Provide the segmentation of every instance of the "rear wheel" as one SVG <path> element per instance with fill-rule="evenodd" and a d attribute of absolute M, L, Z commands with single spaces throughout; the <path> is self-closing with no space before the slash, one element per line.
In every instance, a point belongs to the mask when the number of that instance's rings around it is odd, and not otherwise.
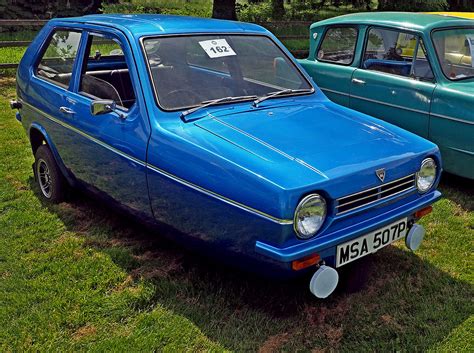
<path fill-rule="evenodd" d="M 36 179 L 40 190 L 40 194 L 43 200 L 53 203 L 61 203 L 65 198 L 66 189 L 67 187 L 66 182 L 58 167 L 54 158 L 48 146 L 46 145 L 41 145 L 37 150 L 35 154 L 35 169 Z"/>

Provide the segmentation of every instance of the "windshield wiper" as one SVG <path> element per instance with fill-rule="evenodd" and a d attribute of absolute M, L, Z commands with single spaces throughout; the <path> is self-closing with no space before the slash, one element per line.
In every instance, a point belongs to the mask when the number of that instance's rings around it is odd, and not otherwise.
<path fill-rule="evenodd" d="M 203 108 L 217 104 L 226 102 L 230 102 L 238 100 L 255 98 L 258 96 L 254 95 L 250 95 L 246 96 L 232 96 L 224 97 L 212 100 L 206 101 L 201 102 L 200 105 L 182 112 L 181 115 L 181 119 L 183 119 L 187 116 Z"/>
<path fill-rule="evenodd" d="M 259 97 L 255 100 L 254 101 L 252 105 L 255 107 L 257 107 L 259 103 L 260 103 L 266 100 L 283 94 L 299 93 L 308 92 L 313 92 L 313 89 L 283 89 L 285 90 L 274 91 L 276 92 L 271 92 L 263 96 Z"/>

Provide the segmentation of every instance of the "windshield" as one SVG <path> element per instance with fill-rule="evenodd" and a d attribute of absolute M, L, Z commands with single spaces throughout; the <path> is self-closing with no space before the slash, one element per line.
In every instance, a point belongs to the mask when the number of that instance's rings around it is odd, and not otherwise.
<path fill-rule="evenodd" d="M 432 36 L 433 40 L 441 67 L 446 77 L 452 80 L 457 80 L 474 77 L 474 63 L 472 59 L 472 55 L 474 52 L 474 28 L 463 28 L 457 29 L 441 30 L 434 32 Z"/>
<path fill-rule="evenodd" d="M 288 89 L 313 89 L 309 83 L 293 63 L 272 40 L 264 36 L 250 35 L 213 35 L 158 37 L 145 39 L 143 43 L 157 99 L 162 108 L 168 110 L 177 110 L 192 107 L 205 102 L 226 97 L 240 97 L 244 100 L 262 96 L 276 91 Z"/>

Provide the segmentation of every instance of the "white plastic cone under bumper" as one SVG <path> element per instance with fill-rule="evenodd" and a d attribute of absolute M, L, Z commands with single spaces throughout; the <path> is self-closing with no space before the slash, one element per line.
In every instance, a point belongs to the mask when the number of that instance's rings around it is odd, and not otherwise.
<path fill-rule="evenodd" d="M 309 285 L 311 293 L 317 297 L 323 299 L 328 297 L 336 288 L 338 283 L 339 277 L 338 272 L 333 268 L 322 264 L 313 276 L 310 281 L 310 285 Z"/>
<path fill-rule="evenodd" d="M 406 245 L 410 250 L 415 251 L 419 248 L 423 240 L 425 234 L 425 230 L 424 227 L 418 224 L 413 224 L 413 225 L 410 229 L 408 234 L 406 237 L 405 241 Z"/>

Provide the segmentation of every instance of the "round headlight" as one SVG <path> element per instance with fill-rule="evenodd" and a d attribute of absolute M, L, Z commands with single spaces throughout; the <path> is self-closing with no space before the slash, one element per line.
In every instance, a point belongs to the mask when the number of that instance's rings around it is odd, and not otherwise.
<path fill-rule="evenodd" d="M 423 193 L 428 191 L 433 185 L 436 179 L 436 168 L 437 170 L 436 162 L 431 158 L 426 158 L 422 163 L 419 171 L 416 175 L 416 184 L 419 192 Z"/>
<path fill-rule="evenodd" d="M 327 207 L 324 198 L 317 194 L 311 194 L 302 199 L 296 208 L 294 220 L 294 228 L 299 238 L 304 239 L 308 239 L 316 234 L 323 224 L 326 217 Z"/>

